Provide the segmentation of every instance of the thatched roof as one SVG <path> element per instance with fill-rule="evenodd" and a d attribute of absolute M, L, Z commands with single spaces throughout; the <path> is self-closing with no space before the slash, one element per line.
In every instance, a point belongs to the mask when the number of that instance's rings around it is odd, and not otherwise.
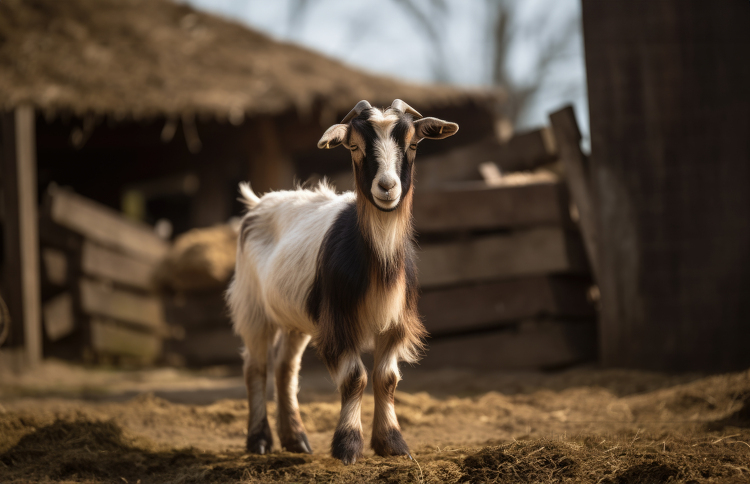
<path fill-rule="evenodd" d="M 365 73 L 296 45 L 278 42 L 238 24 L 167 0 L 1 0 L 0 5 L 0 109 L 9 109 L 27 102 L 48 113 L 71 112 L 78 115 L 90 113 L 127 117 L 179 116 L 188 113 L 239 121 L 245 116 L 278 113 L 292 109 L 306 114 L 317 103 L 330 113 L 346 111 L 362 98 L 385 105 L 395 98 L 402 98 L 416 106 L 429 107 L 459 104 L 469 101 L 486 102 L 493 98 L 489 93 L 473 92 L 446 86 L 423 86 Z"/>

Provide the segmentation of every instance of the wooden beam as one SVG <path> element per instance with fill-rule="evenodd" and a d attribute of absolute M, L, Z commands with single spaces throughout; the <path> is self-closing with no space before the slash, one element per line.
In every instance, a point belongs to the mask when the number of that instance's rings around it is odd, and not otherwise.
<path fill-rule="evenodd" d="M 154 332 L 161 334 L 166 333 L 166 324 L 164 320 L 163 309 L 159 298 L 152 296 L 146 296 L 112 288 L 103 283 L 84 278 L 79 282 L 81 310 L 88 315 L 105 317 L 141 326 Z"/>
<path fill-rule="evenodd" d="M 35 136 L 35 112 L 31 106 L 20 106 L 13 114 L 4 114 L 2 135 L 3 149 L 3 187 L 5 202 L 6 266 L 4 294 L 11 316 L 12 332 L 10 345 L 15 346 L 23 345 L 27 361 L 32 367 L 42 359 L 42 343 L 39 248 Z"/>
<path fill-rule="evenodd" d="M 143 261 L 99 245 L 88 240 L 85 240 L 82 247 L 81 256 L 81 271 L 86 275 L 140 289 L 147 290 L 151 289 L 151 277 L 154 267 L 153 263 Z"/>
<path fill-rule="evenodd" d="M 483 182 L 456 185 L 455 188 L 431 191 L 416 190 L 414 198 L 414 220 L 416 231 L 423 233 L 530 226 L 547 224 L 562 225 L 569 221 L 567 190 L 560 182 L 498 187 L 489 187 Z"/>
<path fill-rule="evenodd" d="M 168 243 L 157 236 L 150 226 L 126 219 L 122 214 L 110 208 L 69 191 L 57 188 L 50 191 L 49 211 L 51 219 L 56 223 L 102 245 L 111 247 L 146 261 L 154 262 L 163 258 L 168 249 Z"/>
<path fill-rule="evenodd" d="M 587 277 L 534 276 L 525 278 L 424 291 L 420 296 L 419 311 L 424 318 L 425 327 L 433 335 L 453 334 L 511 324 L 519 320 L 543 316 L 568 317 L 593 317 L 595 313 L 593 305 L 587 301 L 586 293 L 591 283 Z"/>
<path fill-rule="evenodd" d="M 557 227 L 542 227 L 525 230 L 521 230 L 505 235 L 494 235 L 438 244 L 424 245 L 419 255 L 418 263 L 420 283 L 423 288 L 450 285 L 475 281 L 498 280 L 524 276 L 564 273 L 586 274 L 588 268 L 584 251 L 580 241 L 575 235 Z"/>
<path fill-rule="evenodd" d="M 461 368 L 483 370 L 551 369 L 594 360 L 597 354 L 597 331 L 595 322 L 570 322 L 554 321 L 529 321 L 512 328 L 491 332 L 484 332 L 465 336 L 445 338 L 430 341 L 426 355 L 420 362 L 420 367 L 429 368 Z"/>
<path fill-rule="evenodd" d="M 549 115 L 553 127 L 565 173 L 566 179 L 571 195 L 579 214 L 579 223 L 585 246 L 594 277 L 598 282 L 599 278 L 599 268 L 598 231 L 596 225 L 596 216 L 588 170 L 588 160 L 582 152 L 580 147 L 581 135 L 577 124 L 573 107 L 568 106 Z"/>

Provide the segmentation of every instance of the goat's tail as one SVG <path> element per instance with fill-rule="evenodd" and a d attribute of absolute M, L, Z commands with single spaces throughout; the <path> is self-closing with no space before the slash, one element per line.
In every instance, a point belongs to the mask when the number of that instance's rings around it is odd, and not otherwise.
<path fill-rule="evenodd" d="M 239 199 L 247 208 L 249 210 L 253 209 L 260 202 L 260 198 L 255 194 L 251 187 L 249 182 L 242 182 L 239 184 L 239 188 L 241 195 Z"/>

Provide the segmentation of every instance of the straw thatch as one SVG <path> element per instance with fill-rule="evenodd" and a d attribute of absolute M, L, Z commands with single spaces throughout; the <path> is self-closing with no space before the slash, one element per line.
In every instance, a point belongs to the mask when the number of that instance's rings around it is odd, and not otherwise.
<path fill-rule="evenodd" d="M 487 93 L 471 92 L 445 86 L 420 86 L 362 72 L 298 46 L 279 42 L 232 22 L 165 0 L 2 0 L 0 4 L 0 109 L 11 109 L 26 102 L 49 114 L 65 112 L 139 118 L 159 116 L 175 117 L 195 114 L 240 123 L 245 116 L 280 113 L 292 109 L 305 115 L 317 106 L 329 114 L 345 111 L 362 98 L 385 105 L 398 96 L 417 106 L 428 107 L 460 104 L 468 101 L 485 102 L 494 98 Z"/>

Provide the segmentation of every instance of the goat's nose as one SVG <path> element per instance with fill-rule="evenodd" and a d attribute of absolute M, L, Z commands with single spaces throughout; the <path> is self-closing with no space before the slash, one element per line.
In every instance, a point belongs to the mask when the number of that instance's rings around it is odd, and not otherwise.
<path fill-rule="evenodd" d="M 383 179 L 379 180 L 378 185 L 379 187 L 385 191 L 388 191 L 396 185 L 396 179 L 392 179 L 388 178 L 390 179 Z"/>

